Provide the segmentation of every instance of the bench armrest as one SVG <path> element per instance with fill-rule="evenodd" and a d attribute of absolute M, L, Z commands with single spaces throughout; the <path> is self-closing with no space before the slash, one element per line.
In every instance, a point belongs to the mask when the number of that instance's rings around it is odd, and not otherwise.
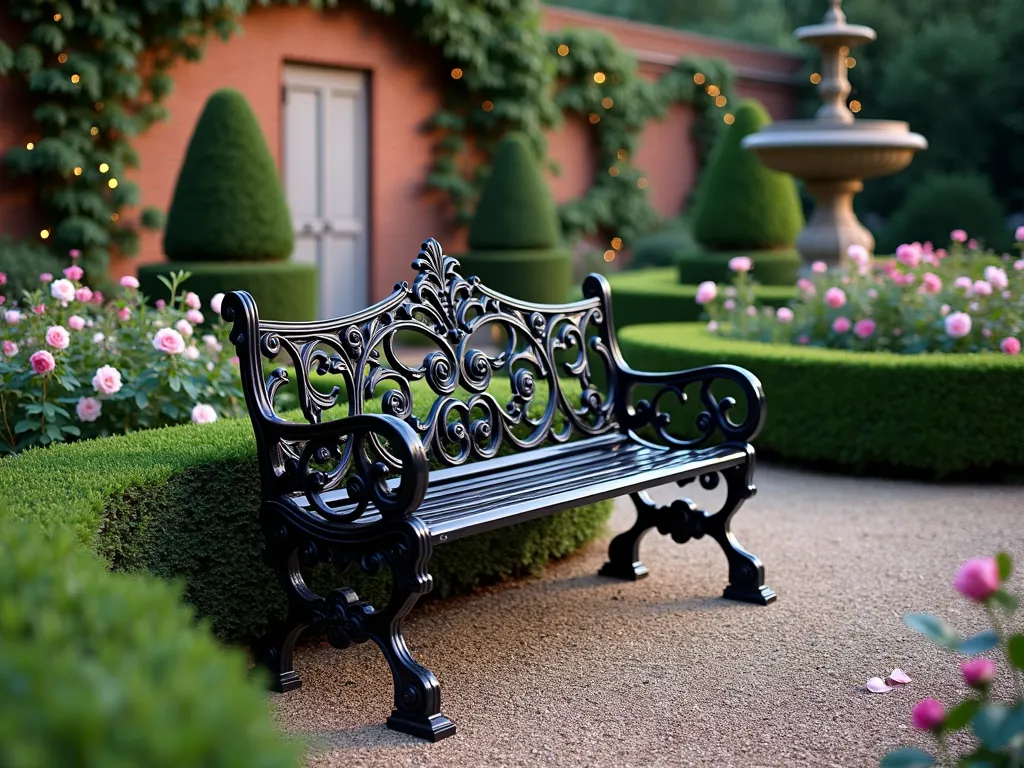
<path fill-rule="evenodd" d="M 268 443 L 280 446 L 281 461 L 270 470 L 276 477 L 264 479 L 264 489 L 275 487 L 286 493 L 303 492 L 316 512 L 333 523 L 350 523 L 361 517 L 371 503 L 384 517 L 408 517 L 418 508 L 427 491 L 429 467 L 426 451 L 416 431 L 402 420 L 390 415 L 360 414 L 333 421 L 315 424 L 294 423 L 275 418 L 262 422 Z M 332 508 L 323 497 L 323 493 L 344 488 L 355 507 L 341 513 Z"/>
<path fill-rule="evenodd" d="M 674 372 L 656 373 L 637 371 L 622 363 L 619 370 L 621 384 L 619 409 L 628 430 L 634 431 L 650 426 L 660 441 L 671 447 L 680 448 L 695 448 L 709 442 L 717 433 L 727 442 L 749 442 L 761 431 L 766 415 L 766 400 L 760 381 L 750 372 L 737 366 L 721 364 Z M 694 415 L 695 437 L 683 437 L 669 433 L 670 415 L 663 408 L 674 404 L 685 409 L 690 400 L 686 388 L 699 384 L 699 401 L 704 407 Z M 738 388 L 745 408 L 745 417 L 739 424 L 732 420 L 731 413 L 739 402 L 733 397 L 716 398 L 711 390 L 716 382 L 730 382 Z M 657 387 L 650 399 L 635 400 L 636 387 L 650 384 Z"/>

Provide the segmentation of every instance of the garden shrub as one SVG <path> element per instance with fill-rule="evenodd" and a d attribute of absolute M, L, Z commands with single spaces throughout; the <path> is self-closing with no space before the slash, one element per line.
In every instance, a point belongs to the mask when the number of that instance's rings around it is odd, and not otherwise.
<path fill-rule="evenodd" d="M 752 276 L 763 286 L 791 286 L 796 283 L 802 256 L 796 248 L 784 248 L 770 251 L 747 251 L 741 250 L 725 252 L 705 251 L 692 251 L 682 255 L 678 261 L 679 281 L 690 285 L 709 280 L 717 282 L 726 280 L 733 274 L 728 262 L 733 258 L 739 256 L 750 258 L 753 263 Z"/>
<path fill-rule="evenodd" d="M 659 231 L 641 238 L 635 244 L 632 257 L 627 268 L 632 271 L 649 268 L 674 266 L 684 256 L 700 249 L 688 227 L 677 225 L 671 225 Z"/>
<path fill-rule="evenodd" d="M 987 178 L 974 174 L 931 174 L 913 186 L 879 237 L 879 251 L 892 253 L 900 244 L 916 241 L 942 243 L 948 240 L 951 229 L 963 229 L 984 246 L 1000 251 L 1008 247 L 1010 240 L 1003 204 L 996 196 Z"/>
<path fill-rule="evenodd" d="M 625 359 L 631 366 L 646 370 L 677 370 L 725 362 L 749 369 L 762 381 L 768 404 L 768 419 L 755 444 L 760 454 L 809 465 L 821 465 L 847 471 L 933 478 L 954 477 L 1019 477 L 1024 467 L 1024 445 L 1018 437 L 1024 428 L 1024 401 L 1019 396 L 1020 383 L 1024 378 L 1024 360 L 1002 354 L 936 354 L 900 355 L 887 352 L 858 352 L 730 339 L 708 333 L 702 324 L 663 323 L 626 328 L 618 335 Z"/>
<path fill-rule="evenodd" d="M 48 530 L 66 526 L 115 569 L 144 572 L 185 581 L 185 596 L 223 639 L 244 641 L 259 635 L 269 621 L 284 614 L 283 592 L 262 558 L 264 536 L 258 524 L 259 482 L 252 429 L 247 419 L 231 419 L 209 424 L 174 427 L 30 451 L 0 462 L 0 484 L 12 515 L 32 520 Z M 600 533 L 612 507 L 609 501 L 445 544 L 437 549 L 431 565 L 435 595 L 442 596 L 480 584 L 537 571 L 549 558 L 566 556 Z M 417 415 L 423 418 L 431 400 L 421 381 L 413 386 Z M 508 384 L 493 383 L 490 389 L 500 398 L 509 398 Z M 379 401 L 366 403 L 367 412 L 379 411 Z M 56 482 L 40 483 L 40 478 L 54 478 Z"/>
<path fill-rule="evenodd" d="M 45 273 L 58 274 L 64 265 L 50 250 L 41 244 L 29 241 L 15 241 L 5 235 L 0 235 L 0 273 L 4 276 L 0 283 L 0 291 L 10 301 L 21 298 L 23 291 L 32 291 L 38 288 L 40 274 Z"/>
<path fill-rule="evenodd" d="M 460 257 L 462 274 L 479 276 L 484 285 L 516 298 L 545 303 L 560 303 L 566 301 L 571 283 L 571 257 L 563 245 L 557 209 L 543 176 L 536 156 L 526 136 L 513 132 L 504 137 L 497 151 L 491 174 L 485 185 L 468 233 L 469 253 Z"/>
<path fill-rule="evenodd" d="M 609 277 L 612 292 L 613 320 L 616 328 L 646 323 L 695 321 L 700 318 L 703 309 L 696 302 L 697 286 L 677 282 L 675 268 L 659 268 L 618 273 Z M 755 291 L 758 299 L 765 304 L 773 306 L 783 306 L 795 297 L 796 289 L 790 286 L 756 286 Z"/>
<path fill-rule="evenodd" d="M 246 658 L 241 653 L 219 647 L 205 626 L 195 626 L 192 611 L 181 603 L 177 588 L 145 576 L 107 573 L 101 562 L 83 549 L 68 530 L 52 530 L 47 534 L 26 523 L 0 522 L 0 721 L 0 764 L 7 768 L 37 768 L 41 766 L 144 766 L 151 768 L 191 766 L 273 768 L 298 765 L 299 748 L 284 741 L 274 725 L 259 682 L 246 681 Z"/>

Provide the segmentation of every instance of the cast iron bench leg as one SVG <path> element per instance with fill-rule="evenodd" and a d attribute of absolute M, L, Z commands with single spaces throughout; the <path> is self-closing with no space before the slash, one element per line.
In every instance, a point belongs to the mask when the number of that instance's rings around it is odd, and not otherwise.
<path fill-rule="evenodd" d="M 709 490 L 718 486 L 720 474 L 727 482 L 727 496 L 720 510 L 713 514 L 699 510 L 690 499 L 679 499 L 666 506 L 657 505 L 646 492 L 632 493 L 631 497 L 637 509 L 637 519 L 631 529 L 616 536 L 609 545 L 609 559 L 599 571 L 600 575 L 635 581 L 648 575 L 648 569 L 639 559 L 640 542 L 649 529 L 656 528 L 662 535 L 669 535 L 679 544 L 708 534 L 717 541 L 725 553 L 729 568 L 729 583 L 723 594 L 725 598 L 766 605 L 777 599 L 774 591 L 764 583 L 764 566 L 757 557 L 743 549 L 730 529 L 731 519 L 746 499 L 754 495 L 757 489 L 752 482 L 755 463 L 752 449 L 748 449 L 748 459 L 744 464 L 699 476 L 701 485 Z M 697 478 L 689 478 L 678 484 L 685 486 Z"/>

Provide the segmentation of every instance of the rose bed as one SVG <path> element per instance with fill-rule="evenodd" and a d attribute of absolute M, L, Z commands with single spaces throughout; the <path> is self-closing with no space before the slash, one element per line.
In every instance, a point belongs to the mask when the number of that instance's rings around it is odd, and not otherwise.
<path fill-rule="evenodd" d="M 731 363 L 749 369 L 760 378 L 768 398 L 767 424 L 755 443 L 760 455 L 780 460 L 849 472 L 925 478 L 1020 479 L 1024 474 L 1024 399 L 1019 395 L 1024 384 L 1024 359 L 996 353 L 899 355 L 885 352 L 860 352 L 726 339 L 708 333 L 703 323 L 664 323 L 631 326 L 618 335 L 624 356 L 631 366 L 648 370 L 686 369 L 716 362 Z"/>

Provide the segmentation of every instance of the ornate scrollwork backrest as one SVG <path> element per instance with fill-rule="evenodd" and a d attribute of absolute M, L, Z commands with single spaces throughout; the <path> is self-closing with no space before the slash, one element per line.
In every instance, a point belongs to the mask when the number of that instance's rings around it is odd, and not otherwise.
<path fill-rule="evenodd" d="M 275 404 L 283 388 L 297 391 L 298 406 L 307 422 L 317 424 L 336 406 L 344 409 L 338 416 L 363 414 L 369 401 L 379 400 L 381 411 L 404 421 L 416 431 L 429 454 L 443 465 L 456 465 L 472 458 L 492 458 L 504 445 L 523 451 L 550 441 L 563 442 L 576 435 L 597 435 L 619 427 L 615 409 L 616 368 L 610 348 L 606 296 L 594 280 L 586 282 L 584 300 L 566 305 L 531 304 L 507 297 L 459 274 L 459 261 L 444 254 L 438 241 L 429 239 L 411 265 L 418 271 L 412 285 L 401 282 L 387 299 L 357 314 L 323 322 L 291 323 L 256 320 L 255 338 L 237 344 L 240 358 L 258 356 L 261 364 L 287 362 L 263 376 L 264 367 L 247 369 L 241 359 L 251 414 L 269 424 L 280 420 Z M 414 333 L 428 350 L 418 365 L 403 361 L 395 348 L 398 333 Z M 481 349 L 481 328 L 501 328 L 499 349 Z M 300 455 L 304 447 L 281 441 L 282 461 L 273 462 L 279 467 Z M 499 375 L 508 382 L 497 394 L 489 387 Z M 390 465 L 387 447 L 377 442 L 376 447 Z M 410 386 L 422 379 L 429 391 Z M 430 400 L 426 411 L 413 401 Z M 593 371 L 590 365 L 599 360 L 603 371 Z"/>

